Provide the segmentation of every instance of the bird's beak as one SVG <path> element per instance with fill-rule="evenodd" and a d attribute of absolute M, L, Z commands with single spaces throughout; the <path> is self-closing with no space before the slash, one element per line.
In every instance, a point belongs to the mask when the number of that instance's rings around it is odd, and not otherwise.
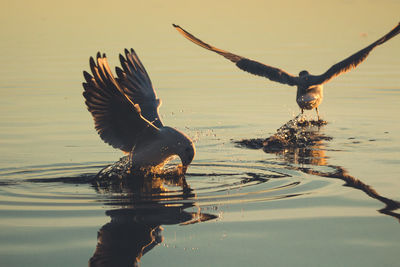
<path fill-rule="evenodd" d="M 182 165 L 182 173 L 185 174 L 186 174 L 188 167 L 188 165 Z"/>
<path fill-rule="evenodd" d="M 196 150 L 193 143 L 191 141 L 189 145 L 189 146 L 184 147 L 180 152 L 178 155 L 181 160 L 182 164 L 182 173 L 185 174 L 186 174 L 186 172 L 196 153 Z"/>
<path fill-rule="evenodd" d="M 192 142 L 191 145 L 187 148 L 185 148 L 184 152 L 179 154 L 178 156 L 180 157 L 182 164 L 182 173 L 185 174 L 195 155 L 195 148 Z"/>

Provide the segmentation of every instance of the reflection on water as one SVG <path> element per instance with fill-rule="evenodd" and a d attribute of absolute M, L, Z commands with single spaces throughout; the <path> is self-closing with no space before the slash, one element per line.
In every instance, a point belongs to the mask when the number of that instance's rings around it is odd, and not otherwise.
<path fill-rule="evenodd" d="M 135 222 L 135 215 L 130 216 L 126 210 L 121 210 L 122 215 L 117 212 L 113 214 L 107 213 L 107 215 L 111 216 L 111 222 L 103 226 L 98 233 L 98 242 L 94 253 L 89 262 L 89 266 L 135 266 L 142 256 L 158 244 L 162 242 L 162 238 L 161 233 L 163 229 L 162 227 L 156 224 L 149 224 L 145 222 Z"/>
<path fill-rule="evenodd" d="M 328 177 L 345 181 L 344 185 L 361 191 L 385 204 L 379 212 L 398 218 L 399 203 L 378 193 L 370 186 L 350 175 L 343 167 L 329 164 L 327 144 L 331 138 L 325 135 L 321 126 L 305 125 L 295 125 L 291 121 L 288 128 L 281 127 L 278 135 L 262 140 L 245 140 L 240 144 L 258 144 L 267 153 L 274 153 L 279 160 L 268 161 L 250 160 L 194 163 L 185 177 L 179 174 L 174 168 L 166 169 L 164 174 L 146 178 L 138 176 L 127 179 L 100 179 L 95 175 L 105 164 L 94 163 L 81 165 L 49 166 L 33 166 L 23 169 L 0 169 L 0 175 L 9 180 L 3 180 L 0 189 L 0 211 L 16 207 L 32 217 L 31 213 L 40 210 L 74 210 L 84 209 L 85 213 L 97 206 L 106 207 L 107 222 L 95 224 L 95 231 L 98 231 L 97 243 L 91 239 L 90 250 L 85 260 L 89 259 L 90 266 L 133 266 L 141 260 L 150 258 L 152 249 L 163 241 L 163 236 L 168 236 L 168 228 L 163 231 L 163 226 L 194 224 L 220 218 L 223 222 L 226 210 L 242 207 L 255 209 L 255 215 L 250 211 L 243 213 L 247 220 L 262 220 L 264 224 L 277 218 L 284 219 L 292 218 L 297 222 L 308 216 L 307 209 L 298 208 L 307 197 L 320 192 L 329 197 L 336 188 Z M 84 194 L 74 192 L 78 185 L 90 191 Z M 275 204 L 279 207 L 286 204 L 288 208 L 268 209 Z M 78 215 L 73 221 L 79 225 L 81 219 Z M 63 177 L 54 178 L 60 173 Z M 279 138 L 286 142 L 279 143 Z M 179 229 L 184 232 L 189 230 Z"/>
<path fill-rule="evenodd" d="M 280 166 L 273 163 L 269 166 L 252 162 L 228 163 L 215 163 L 194 163 L 186 177 L 174 174 L 174 169 L 167 169 L 165 174 L 150 179 L 137 176 L 130 179 L 121 179 L 107 180 L 97 179 L 95 174 L 83 174 L 76 176 L 49 178 L 50 174 L 58 172 L 60 168 L 46 166 L 30 167 L 29 173 L 33 176 L 46 178 L 33 178 L 21 180 L 17 183 L 5 183 L 0 189 L 0 194 L 3 198 L 0 202 L 0 207 L 6 208 L 12 205 L 24 210 L 34 211 L 40 209 L 35 205 L 40 203 L 40 207 L 58 210 L 70 209 L 75 210 L 87 207 L 87 210 L 92 210 L 95 204 L 107 207 L 106 215 L 110 217 L 110 221 L 99 228 L 96 247 L 90 256 L 90 266 L 129 266 L 139 261 L 142 257 L 163 240 L 163 225 L 184 225 L 207 221 L 218 218 L 221 206 L 282 200 L 300 197 L 325 186 L 306 181 L 292 172 L 288 173 L 284 166 Z M 94 196 L 89 193 L 83 194 L 75 192 L 75 185 L 86 186 L 95 192 Z M 0 170 L 1 175 L 12 178 L 20 175 L 21 170 Z M 88 169 L 76 167 L 81 173 L 85 173 Z M 98 165 L 88 166 L 94 172 Z M 70 167 L 66 166 L 63 173 L 67 173 Z M 79 215 L 74 221 L 78 224 L 80 220 Z"/>
<path fill-rule="evenodd" d="M 194 193 L 188 187 L 185 177 L 181 176 L 174 179 L 162 178 L 161 177 L 150 179 L 135 177 L 129 181 L 123 181 L 110 183 L 100 182 L 94 182 L 94 187 L 100 194 L 118 193 L 104 204 L 121 208 L 109 210 L 105 213 L 111 217 L 111 221 L 103 226 L 98 232 L 98 240 L 95 252 L 89 262 L 89 266 L 135 266 L 139 262 L 141 257 L 163 241 L 162 233 L 163 229 L 160 225 L 183 224 L 191 224 L 217 218 L 217 216 L 201 212 L 200 207 L 197 207 L 197 212 L 190 212 L 186 210 L 196 207 L 195 200 L 188 200 L 194 197 Z M 165 186 L 179 186 L 183 190 L 173 190 L 172 194 Z"/>
<path fill-rule="evenodd" d="M 132 263 L 140 253 L 142 266 L 174 265 L 179 266 L 263 266 L 267 257 L 269 266 L 313 266 L 317 265 L 362 266 L 397 266 L 400 245 L 397 219 L 374 211 L 387 206 L 357 189 L 358 181 L 350 182 L 350 189 L 341 178 L 329 178 L 315 172 L 344 177 L 338 166 L 345 168 L 350 175 L 373 187 L 377 197 L 399 200 L 400 133 L 399 100 L 400 95 L 399 36 L 393 39 L 350 75 L 344 75 L 330 83 L 323 112 L 329 115 L 329 126 L 320 128 L 319 134 L 335 139 L 319 141 L 320 149 L 295 148 L 293 153 L 268 153 L 236 147 L 229 142 L 233 139 L 270 136 L 294 112 L 298 112 L 292 89 L 245 74 L 225 61 L 185 42 L 174 30 L 170 23 L 181 23 L 217 45 L 232 44 L 227 49 L 291 71 L 307 66 L 322 70 L 372 41 L 384 30 L 398 22 L 400 1 L 230 1 L 229 9 L 224 1 L 112 1 L 112 7 L 105 1 L 24 1 L 3 1 L 1 56 L 3 67 L 0 73 L 0 266 L 85 266 L 95 253 L 98 230 L 102 235 L 100 242 L 118 246 L 118 238 L 132 253 Z M 182 186 L 157 180 L 162 186 L 148 184 L 141 190 L 133 190 L 131 185 L 116 183 L 92 186 L 92 180 L 99 170 L 119 158 L 120 154 L 103 144 L 92 127 L 92 120 L 82 101 L 81 70 L 87 66 L 87 56 L 100 50 L 116 55 L 125 47 L 132 47 L 142 54 L 160 97 L 167 105 L 162 106 L 163 120 L 194 137 L 198 153 L 186 176 L 189 191 L 184 197 Z M 205 211 L 219 218 L 187 226 L 167 223 L 196 219 Z M 395 203 L 388 212 L 399 213 Z M 151 247 L 161 241 L 164 246 Z M 110 64 L 118 64 L 116 56 Z M 123 233 L 130 237 L 125 243 Z M 196 251 L 183 250 L 195 247 Z"/>
<path fill-rule="evenodd" d="M 360 180 L 350 175 L 347 170 L 339 166 L 327 165 L 333 169 L 333 171 L 328 173 L 323 172 L 314 170 L 311 168 L 298 167 L 297 169 L 309 174 L 316 175 L 323 177 L 339 179 L 343 180 L 345 183 L 343 186 L 351 187 L 362 191 L 372 198 L 376 199 L 380 201 L 385 204 L 385 207 L 379 210 L 382 214 L 390 215 L 400 220 L 400 213 L 396 213 L 393 211 L 400 209 L 400 202 L 382 196 L 371 187 Z"/>
<path fill-rule="evenodd" d="M 251 148 L 262 148 L 265 153 L 274 153 L 285 162 L 290 164 L 290 168 L 301 171 L 305 173 L 323 177 L 339 179 L 345 182 L 344 186 L 350 187 L 362 191 L 372 198 L 376 199 L 385 204 L 385 207 L 379 210 L 381 213 L 392 216 L 400 220 L 400 214 L 393 211 L 400 209 L 400 202 L 382 196 L 371 187 L 360 180 L 350 175 L 346 169 L 340 166 L 328 164 L 326 153 L 326 141 L 330 141 L 332 138 L 324 134 L 321 130 L 321 126 L 325 125 L 327 122 L 315 121 L 308 121 L 298 115 L 297 117 L 289 121 L 279 128 L 275 134 L 265 139 L 246 139 L 234 142 L 239 145 Z M 313 166 L 325 166 L 330 167 L 333 171 L 326 172 L 315 169 Z"/>

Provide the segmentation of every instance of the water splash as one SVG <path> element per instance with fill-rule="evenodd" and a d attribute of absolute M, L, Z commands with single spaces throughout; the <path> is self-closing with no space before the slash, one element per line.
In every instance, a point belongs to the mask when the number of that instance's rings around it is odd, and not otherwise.
<path fill-rule="evenodd" d="M 267 153 L 274 153 L 288 164 L 287 168 L 321 177 L 339 179 L 345 181 L 345 186 L 360 190 L 370 197 L 384 203 L 385 207 L 379 210 L 380 213 L 391 216 L 400 220 L 400 214 L 395 211 L 400 209 L 400 202 L 385 197 L 381 195 L 369 185 L 350 175 L 346 169 L 340 166 L 336 166 L 328 163 L 325 155 L 327 142 L 333 139 L 325 135 L 320 131 L 322 126 L 328 123 L 322 120 L 316 121 L 307 121 L 300 115 L 289 121 L 279 128 L 275 134 L 265 139 L 245 139 L 238 141 L 234 141 L 237 145 L 248 148 L 255 149 L 262 149 Z M 322 171 L 315 168 L 315 166 L 322 166 L 329 167 L 330 171 Z"/>

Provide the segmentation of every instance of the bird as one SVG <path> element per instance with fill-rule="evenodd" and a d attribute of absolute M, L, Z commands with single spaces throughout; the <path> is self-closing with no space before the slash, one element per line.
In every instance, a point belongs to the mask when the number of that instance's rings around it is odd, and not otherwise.
<path fill-rule="evenodd" d="M 332 66 L 321 75 L 313 75 L 305 70 L 300 71 L 297 77 L 279 68 L 274 67 L 246 58 L 229 52 L 215 47 L 204 42 L 191 34 L 178 25 L 172 24 L 174 28 L 186 38 L 196 44 L 204 48 L 219 54 L 236 64 L 236 66 L 242 70 L 252 74 L 268 78 L 269 80 L 292 86 L 297 86 L 296 102 L 300 108 L 302 114 L 305 110 L 311 110 L 315 108 L 319 122 L 320 118 L 318 108 L 323 99 L 323 85 L 335 77 L 343 73 L 347 72 L 356 67 L 365 60 L 371 51 L 376 47 L 384 43 L 400 33 L 400 23 L 388 33 L 376 41 L 359 51 Z"/>
<path fill-rule="evenodd" d="M 94 120 L 95 128 L 103 141 L 113 147 L 121 150 L 129 156 L 129 167 L 128 172 L 150 170 L 155 167 L 161 167 L 175 156 L 179 156 L 182 163 L 181 171 L 185 174 L 196 153 L 193 141 L 184 133 L 171 127 L 164 126 L 159 115 L 159 108 L 161 104 L 147 72 L 139 58 L 133 49 L 124 49 L 125 55 L 119 54 L 120 63 L 122 68 L 116 67 L 117 78 L 114 76 L 109 66 L 106 55 L 98 52 L 95 59 L 90 57 L 89 62 L 91 74 L 83 70 L 84 81 L 82 84 L 84 89 L 83 94 L 87 108 Z"/>

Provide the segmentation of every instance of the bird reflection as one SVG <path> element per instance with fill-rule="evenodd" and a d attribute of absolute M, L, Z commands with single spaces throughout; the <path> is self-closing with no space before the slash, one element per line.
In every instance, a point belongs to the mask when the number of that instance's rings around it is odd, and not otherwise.
<path fill-rule="evenodd" d="M 96 249 L 92 257 L 89 262 L 89 266 L 136 266 L 142 256 L 156 245 L 162 242 L 162 237 L 161 235 L 162 227 L 156 224 L 135 221 L 135 215 L 123 210 L 119 210 L 114 212 L 106 212 L 111 217 L 111 221 L 103 226 L 98 232 L 98 238 Z"/>
<path fill-rule="evenodd" d="M 106 215 L 110 217 L 111 221 L 100 228 L 98 232 L 96 249 L 89 261 L 89 266 L 138 266 L 141 257 L 163 241 L 162 233 L 163 229 L 161 225 L 172 225 L 177 224 L 186 225 L 211 220 L 218 217 L 214 215 L 203 213 L 193 200 L 195 194 L 186 181 L 184 176 L 177 176 L 166 172 L 165 176 L 149 178 L 145 177 L 136 177 L 130 179 L 103 181 L 96 180 L 93 184 L 94 188 L 101 194 L 111 194 L 104 204 L 119 208 L 107 210 Z"/>
<path fill-rule="evenodd" d="M 371 187 L 360 180 L 350 175 L 346 169 L 340 166 L 332 165 L 328 163 L 328 158 L 326 155 L 326 142 L 332 139 L 321 131 L 321 127 L 327 122 L 315 121 L 307 121 L 300 115 L 289 121 L 279 128 L 275 134 L 265 139 L 247 139 L 235 142 L 239 145 L 255 149 L 262 149 L 267 153 L 274 153 L 286 163 L 288 168 L 304 172 L 305 173 L 322 177 L 338 179 L 345 181 L 344 186 L 350 187 L 362 191 L 370 197 L 376 199 L 385 204 L 385 207 L 378 212 L 392 216 L 400 220 L 400 214 L 393 211 L 400 210 L 400 202 L 384 197 Z M 312 166 L 324 166 L 329 167 L 332 171 L 326 172 Z"/>

